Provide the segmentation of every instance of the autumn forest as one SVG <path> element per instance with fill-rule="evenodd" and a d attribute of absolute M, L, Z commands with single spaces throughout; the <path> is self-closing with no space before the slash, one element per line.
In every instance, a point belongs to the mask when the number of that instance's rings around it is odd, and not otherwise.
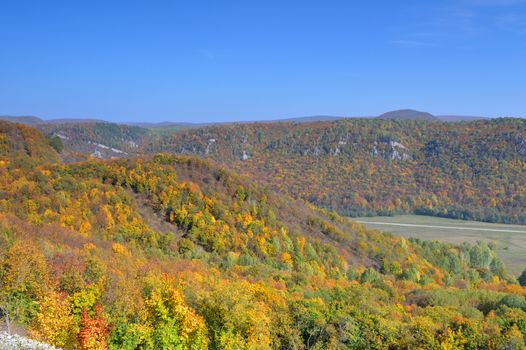
<path fill-rule="evenodd" d="M 299 124 L 237 125 L 181 130 L 165 134 L 122 126 L 111 126 L 112 145 L 126 150 L 127 155 L 105 160 L 83 154 L 67 145 L 84 142 L 97 123 L 59 129 L 49 126 L 36 128 L 0 121 L 0 315 L 10 329 L 23 329 L 30 337 L 66 349 L 523 349 L 526 342 L 526 276 L 508 275 L 490 243 L 454 245 L 399 237 L 366 228 L 348 219 L 346 215 L 413 212 L 489 221 L 524 223 L 526 150 L 523 120 L 504 119 L 460 124 L 366 120 Z"/>

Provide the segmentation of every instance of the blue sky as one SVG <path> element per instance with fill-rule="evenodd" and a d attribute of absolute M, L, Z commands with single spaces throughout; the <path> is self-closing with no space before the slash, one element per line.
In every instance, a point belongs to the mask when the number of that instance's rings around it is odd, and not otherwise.
<path fill-rule="evenodd" d="M 187 121 L 194 122 L 266 119 L 314 115 L 375 115 L 398 108 L 414 108 L 437 114 L 503 116 L 526 116 L 526 0 L 364 1 L 250 1 L 52 1 L 0 0 L 0 114 L 17 115 L 36 115 L 47 118 L 86 117 L 122 121 Z"/>

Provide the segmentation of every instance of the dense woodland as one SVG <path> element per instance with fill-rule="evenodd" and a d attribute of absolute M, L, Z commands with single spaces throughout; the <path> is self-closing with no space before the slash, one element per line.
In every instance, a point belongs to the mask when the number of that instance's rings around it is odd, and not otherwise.
<path fill-rule="evenodd" d="M 368 216 L 413 213 L 482 221 L 526 224 L 526 119 L 503 118 L 494 120 L 454 123 L 401 120 L 358 119 L 298 124 L 274 123 L 227 125 L 182 130 L 163 137 L 148 137 L 142 140 L 144 150 L 148 152 L 171 152 L 209 157 L 276 189 L 347 216 Z"/>
<path fill-rule="evenodd" d="M 104 161 L 95 159 L 63 164 L 59 141 L 28 127 L 0 121 L 0 315 L 7 327 L 25 329 L 32 337 L 68 349 L 432 349 L 524 349 L 526 336 L 526 289 L 505 272 L 492 247 L 482 243 L 458 246 L 400 238 L 365 228 L 336 214 L 274 192 L 207 160 L 186 156 L 162 154 Z"/>
<path fill-rule="evenodd" d="M 501 119 L 452 123 L 403 120 L 357 119 L 304 123 L 265 123 L 218 125 L 200 128 L 185 128 L 175 131 L 171 128 L 146 129 L 108 123 L 52 124 L 38 126 L 47 135 L 62 135 L 67 149 L 90 154 L 95 147 L 88 142 L 95 142 L 122 150 L 127 154 L 102 154 L 103 158 L 164 152 L 193 155 L 209 158 L 274 189 L 347 216 L 368 216 L 412 213 L 481 221 L 526 224 L 526 119 L 503 118 Z"/>
<path fill-rule="evenodd" d="M 154 134 L 150 130 L 134 126 L 121 125 L 117 124 L 100 122 L 81 122 L 79 123 L 47 124 L 45 123 L 37 125 L 40 131 L 47 135 L 61 135 L 63 143 L 73 150 L 79 152 L 84 152 L 85 148 L 88 143 L 93 142 L 116 148 L 127 152 L 131 152 L 135 151 L 137 147 L 136 142 L 150 137 Z"/>

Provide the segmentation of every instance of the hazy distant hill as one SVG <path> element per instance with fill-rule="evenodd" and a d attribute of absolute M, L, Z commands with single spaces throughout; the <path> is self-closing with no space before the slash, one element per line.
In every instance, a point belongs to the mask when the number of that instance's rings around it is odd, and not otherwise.
<path fill-rule="evenodd" d="M 277 122 L 292 123 L 305 123 L 323 121 L 332 121 L 347 118 L 351 118 L 353 117 L 330 116 L 306 116 L 308 117 L 285 118 L 281 119 L 265 120 L 241 121 L 214 122 L 206 123 L 173 122 L 166 121 L 157 123 L 139 122 L 126 122 L 122 124 L 154 129 L 165 128 L 197 128 L 215 125 L 247 124 L 256 123 L 273 123 Z"/>
<path fill-rule="evenodd" d="M 98 119 L 84 118 L 65 118 L 44 120 L 44 119 L 34 116 L 0 116 L 0 120 L 8 121 L 12 122 L 32 125 L 41 124 L 63 124 L 86 123 L 110 123 L 110 122 Z"/>
<path fill-rule="evenodd" d="M 99 119 L 87 118 L 59 118 L 61 119 L 56 119 L 44 120 L 43 123 L 56 124 L 66 124 L 85 123 L 113 123 L 111 122 Z"/>
<path fill-rule="evenodd" d="M 385 113 L 377 117 L 380 119 L 391 120 L 416 120 L 435 121 L 439 121 L 439 119 L 431 114 L 430 113 L 418 111 L 410 109 L 401 109 L 403 110 L 398 110 Z"/>
<path fill-rule="evenodd" d="M 454 122 L 458 122 L 465 121 L 465 122 L 481 120 L 487 120 L 492 118 L 477 116 L 450 115 L 441 115 L 435 116 L 430 113 L 409 109 L 403 109 L 384 113 L 376 118 L 390 120 L 418 120 L 435 121 Z"/>
<path fill-rule="evenodd" d="M 308 123 L 326 121 L 334 121 L 344 119 L 359 119 L 376 118 L 392 120 L 425 120 L 453 122 L 482 120 L 491 118 L 476 116 L 448 115 L 434 116 L 432 114 L 409 109 L 404 109 L 385 113 L 378 117 L 370 116 L 327 116 L 323 115 L 315 116 L 297 117 L 266 120 L 238 121 L 196 123 L 188 122 L 173 122 L 169 121 L 157 122 L 113 122 L 100 119 L 88 118 L 76 118 L 44 119 L 34 116 L 0 116 L 0 120 L 2 120 L 31 125 L 52 124 L 66 124 L 107 123 L 134 126 L 155 130 L 162 133 L 163 130 L 172 131 L 189 128 L 200 128 L 215 125 L 247 124 L 256 123 Z"/>
<path fill-rule="evenodd" d="M 43 120 L 37 117 L 33 116 L 0 116 L 0 120 L 13 122 L 15 123 L 30 124 L 38 124 L 44 122 Z"/>

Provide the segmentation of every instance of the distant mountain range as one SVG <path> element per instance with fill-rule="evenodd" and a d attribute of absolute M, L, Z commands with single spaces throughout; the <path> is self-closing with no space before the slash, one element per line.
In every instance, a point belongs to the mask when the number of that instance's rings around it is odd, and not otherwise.
<path fill-rule="evenodd" d="M 321 115 L 317 116 L 312 116 L 288 118 L 269 120 L 239 121 L 201 123 L 181 122 L 172 122 L 168 121 L 160 122 L 124 122 L 116 123 L 126 125 L 152 129 L 163 128 L 175 128 L 179 129 L 188 128 L 197 128 L 215 125 L 244 124 L 257 123 L 273 123 L 277 122 L 290 123 L 305 123 L 325 121 L 332 121 L 350 118 L 375 118 L 375 116 L 334 116 Z M 381 115 L 376 118 L 392 120 L 414 120 L 437 121 L 453 122 L 481 120 L 491 118 L 479 116 L 445 115 L 435 116 L 430 113 L 409 109 L 400 109 L 402 110 L 391 111 Z M 50 119 L 45 120 L 36 116 L 5 116 L 0 116 L 0 120 L 15 122 L 31 125 L 48 124 L 92 123 L 115 123 L 106 120 L 90 118 L 72 118 Z"/>
<path fill-rule="evenodd" d="M 0 120 L 8 121 L 30 125 L 47 124 L 57 124 L 80 123 L 114 123 L 112 122 L 99 119 L 81 118 L 69 118 L 51 119 L 45 120 L 36 116 L 12 116 L 4 115 L 0 116 Z"/>
<path fill-rule="evenodd" d="M 384 113 L 376 118 L 390 120 L 413 120 L 436 121 L 454 122 L 467 121 L 473 121 L 478 120 L 491 119 L 492 118 L 477 116 L 448 115 L 435 116 L 430 113 L 409 109 L 402 109 Z"/>
<path fill-rule="evenodd" d="M 45 121 L 38 117 L 34 116 L 0 116 L 0 120 L 8 121 L 13 122 L 31 125 L 38 124 L 46 122 Z"/>
<path fill-rule="evenodd" d="M 145 123 L 143 122 L 127 122 L 122 124 L 137 126 L 145 128 L 161 128 L 168 127 L 191 128 L 197 128 L 215 125 L 243 124 L 260 123 L 274 123 L 278 122 L 291 123 L 304 123 L 324 121 L 333 121 L 342 119 L 347 118 L 365 118 L 363 117 L 354 117 L 332 116 L 309 116 L 305 117 L 300 117 L 279 119 L 267 120 L 243 121 L 212 122 L 206 123 L 196 123 L 174 122 Z"/>

